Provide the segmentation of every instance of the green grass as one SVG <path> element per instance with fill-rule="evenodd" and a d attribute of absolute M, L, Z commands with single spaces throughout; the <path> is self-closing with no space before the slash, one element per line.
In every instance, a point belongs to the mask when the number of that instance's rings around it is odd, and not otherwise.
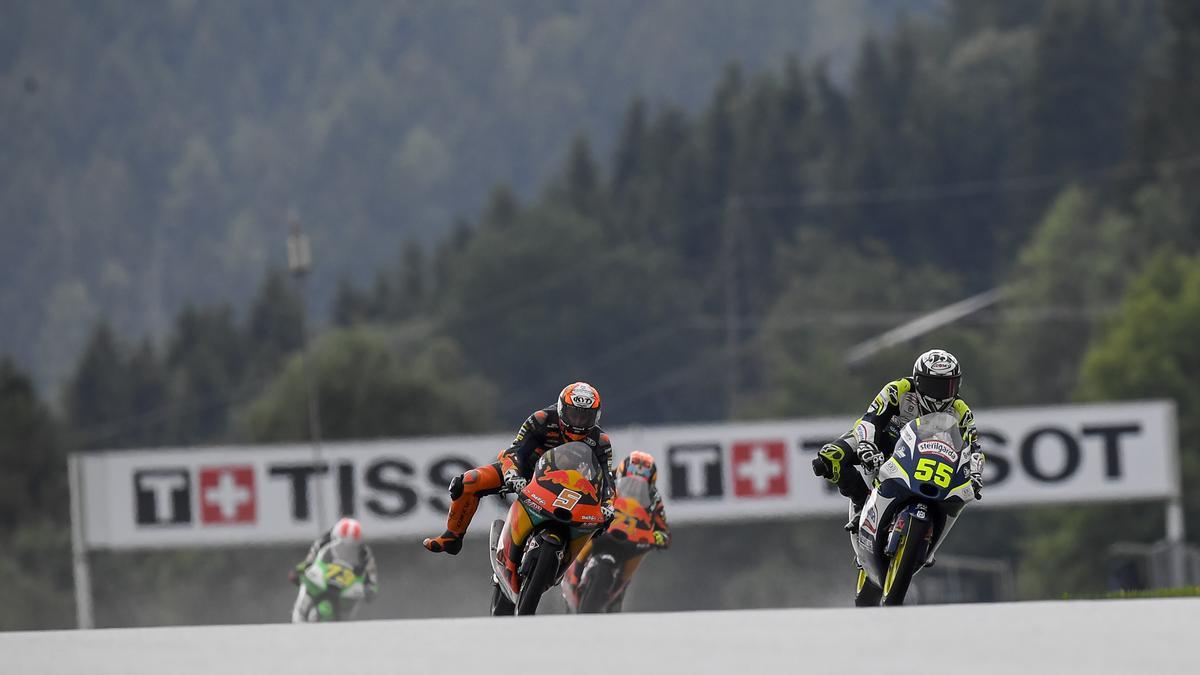
<path fill-rule="evenodd" d="M 1156 598 L 1189 597 L 1200 596 L 1200 586 L 1189 586 L 1185 587 L 1157 589 L 1111 591 L 1100 594 L 1063 594 L 1062 599 L 1067 600 L 1121 599 Z"/>

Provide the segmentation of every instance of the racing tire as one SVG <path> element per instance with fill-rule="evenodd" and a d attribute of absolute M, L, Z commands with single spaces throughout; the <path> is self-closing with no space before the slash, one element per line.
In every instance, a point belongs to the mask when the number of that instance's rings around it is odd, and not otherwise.
<path fill-rule="evenodd" d="M 859 576 L 858 589 L 855 596 L 855 607 L 875 607 L 879 606 L 882 595 L 882 589 L 874 583 L 868 578 L 864 570 L 859 570 Z"/>
<path fill-rule="evenodd" d="M 515 610 L 515 606 L 502 591 L 498 583 L 493 582 L 493 590 L 490 609 L 491 616 L 512 616 Z"/>
<path fill-rule="evenodd" d="M 587 572 L 587 582 L 579 602 L 578 613 L 582 614 L 589 613 L 603 613 L 607 611 L 607 601 L 616 570 L 613 564 L 604 560 L 597 560 Z"/>
<path fill-rule="evenodd" d="M 882 594 L 882 606 L 898 606 L 903 604 L 913 576 L 926 560 L 930 543 L 930 523 L 926 521 L 910 518 L 908 531 L 901 542 L 896 554 L 889 566 Z"/>
<path fill-rule="evenodd" d="M 533 564 L 533 570 L 522 582 L 515 613 L 519 616 L 535 614 L 541 597 L 553 584 L 558 565 L 557 548 L 543 545 L 535 549 L 531 554 L 537 556 L 537 560 Z"/>

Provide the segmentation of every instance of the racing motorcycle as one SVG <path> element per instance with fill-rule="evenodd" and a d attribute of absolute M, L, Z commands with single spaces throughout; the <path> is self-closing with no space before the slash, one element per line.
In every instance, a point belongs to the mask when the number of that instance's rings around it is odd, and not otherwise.
<path fill-rule="evenodd" d="M 538 460 L 531 480 L 518 494 L 505 519 L 493 521 L 488 550 L 493 571 L 492 616 L 535 614 L 542 595 L 561 580 L 566 568 L 582 547 L 605 523 L 600 492 L 607 472 L 596 459 L 590 446 L 581 442 L 570 442 L 547 451 Z"/>
<path fill-rule="evenodd" d="M 634 476 L 624 476 L 617 482 L 614 503 L 615 517 L 605 532 L 594 539 L 585 559 L 576 559 L 568 569 L 562 583 L 562 594 L 569 611 L 576 613 L 620 612 L 621 601 L 640 559 L 648 550 L 656 545 L 649 507 L 652 503 L 649 485 L 645 479 Z"/>
<path fill-rule="evenodd" d="M 934 555 L 966 505 L 977 498 L 969 477 L 971 449 L 963 441 L 956 417 L 947 413 L 934 413 L 914 419 L 903 428 L 891 458 L 879 468 L 872 491 L 859 517 L 857 530 L 850 535 L 851 544 L 860 566 L 855 599 L 855 606 L 902 605 L 914 574 L 934 560 Z"/>
<path fill-rule="evenodd" d="M 292 617 L 293 623 L 344 621 L 351 619 L 359 603 L 366 596 L 365 577 L 356 571 L 354 564 L 346 561 L 357 558 L 357 550 L 341 550 L 339 544 L 327 544 L 319 550 L 313 562 L 300 577 L 300 588 Z"/>

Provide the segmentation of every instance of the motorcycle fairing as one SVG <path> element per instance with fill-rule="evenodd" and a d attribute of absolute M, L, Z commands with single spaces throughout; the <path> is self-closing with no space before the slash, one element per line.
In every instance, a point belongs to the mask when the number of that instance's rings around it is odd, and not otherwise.
<path fill-rule="evenodd" d="M 511 591 L 514 602 L 519 589 L 519 565 L 523 557 L 525 544 L 534 526 L 527 510 L 520 502 L 514 502 L 511 506 L 499 533 L 493 560 L 493 569 L 507 594 Z"/>
<path fill-rule="evenodd" d="M 931 522 L 931 544 L 927 560 L 931 559 L 966 504 L 975 497 L 967 475 L 969 455 L 964 446 L 955 418 L 945 413 L 935 413 L 915 420 L 904 427 L 892 456 L 879 469 L 873 488 L 861 512 L 857 530 L 851 537 L 851 542 L 863 570 L 859 580 L 860 586 L 868 580 L 883 588 L 890 563 L 897 555 L 904 531 L 910 518 L 918 517 Z"/>

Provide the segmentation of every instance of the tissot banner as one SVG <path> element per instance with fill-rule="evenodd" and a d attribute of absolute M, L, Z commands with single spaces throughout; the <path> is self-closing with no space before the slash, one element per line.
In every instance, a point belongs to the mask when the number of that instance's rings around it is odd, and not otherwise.
<path fill-rule="evenodd" d="M 316 450 L 310 445 L 242 446 L 106 452 L 80 455 L 84 537 L 90 548 L 142 548 L 309 541 L 342 514 L 359 518 L 371 539 L 426 536 L 443 530 L 449 479 L 467 469 L 491 461 L 512 439 L 507 435 L 327 443 Z M 975 411 L 987 460 L 983 507 L 1047 503 L 1169 498 L 1177 493 L 1175 412 L 1171 402 L 1123 403 Z M 659 462 L 659 485 L 672 523 L 842 514 L 847 502 L 811 472 L 810 462 L 819 446 L 847 430 L 854 419 L 849 418 L 676 426 L 610 429 L 617 459 L 634 450 L 651 452 Z M 487 533 L 486 523 L 506 508 L 498 498 L 487 498 L 477 515 L 473 534 Z"/>

